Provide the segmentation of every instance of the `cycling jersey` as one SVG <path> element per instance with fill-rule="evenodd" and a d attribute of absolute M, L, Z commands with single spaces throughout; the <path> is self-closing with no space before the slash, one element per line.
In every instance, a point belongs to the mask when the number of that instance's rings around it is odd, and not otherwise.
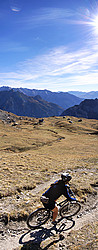
<path fill-rule="evenodd" d="M 67 186 L 62 180 L 61 180 L 54 182 L 50 187 L 44 194 L 43 192 L 43 196 L 45 196 L 49 198 L 49 207 L 50 209 L 51 205 L 55 207 L 55 201 L 62 195 L 63 195 L 69 200 L 76 200 L 76 199 L 71 197 L 68 191 Z M 45 206 L 45 207 L 47 206 L 43 203 Z"/>

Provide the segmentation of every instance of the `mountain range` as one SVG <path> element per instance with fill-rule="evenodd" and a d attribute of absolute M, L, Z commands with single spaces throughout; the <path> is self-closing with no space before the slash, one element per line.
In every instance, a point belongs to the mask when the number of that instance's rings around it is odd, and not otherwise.
<path fill-rule="evenodd" d="M 98 91 L 85 92 L 77 91 L 69 91 L 68 93 L 72 94 L 80 98 L 85 99 L 93 99 L 97 98 L 98 100 Z"/>
<path fill-rule="evenodd" d="M 66 109 L 75 105 L 80 104 L 80 103 L 83 99 L 84 98 L 80 98 L 74 95 L 67 92 L 54 92 L 47 90 L 28 89 L 26 88 L 13 88 L 14 91 L 18 91 L 30 97 L 34 97 L 38 95 L 40 95 L 42 99 L 46 100 L 45 101 L 54 103 L 58 105 L 64 109 Z M 9 87 L 2 87 L 1 86 L 0 91 L 8 91 L 12 89 Z"/>
<path fill-rule="evenodd" d="M 8 91 L 12 89 L 15 91 L 18 91 L 23 93 L 27 95 L 28 96 L 33 96 L 40 95 L 42 98 L 43 99 L 49 102 L 51 102 L 55 103 L 65 109 L 66 109 L 73 106 L 78 104 L 85 99 L 93 99 L 97 98 L 98 100 L 98 91 L 83 92 L 79 91 L 60 92 L 53 92 L 46 89 L 44 90 L 33 89 L 23 88 L 14 88 L 3 86 L 4 87 L 0 87 L 0 91 Z"/>
<path fill-rule="evenodd" d="M 21 92 L 17 91 L 15 91 L 12 89 L 8 91 L 0 91 L 0 109 L 3 110 L 11 112 L 17 115 L 22 116 L 36 117 L 36 118 L 54 116 L 59 116 L 62 112 L 63 110 L 64 109 L 56 104 L 47 102 L 44 100 L 38 95 L 34 97 L 31 97 L 26 95 Z"/>
<path fill-rule="evenodd" d="M 62 116 L 68 115 L 71 116 L 77 117 L 81 117 L 89 119 L 98 119 L 98 100 L 97 98 L 95 99 L 86 99 L 79 104 L 65 110 L 61 115 Z"/>
<path fill-rule="evenodd" d="M 63 116 L 67 115 L 72 116 L 89 118 L 94 119 L 98 119 L 98 99 L 82 99 L 74 95 L 67 92 L 52 92 L 48 90 L 39 90 L 35 89 L 19 88 L 1 87 L 0 90 L 0 109 L 6 111 L 11 112 L 17 115 L 22 116 L 37 117 L 35 118 L 54 116 L 58 116 L 62 115 Z M 84 93 L 86 96 L 86 92 L 73 92 L 78 95 L 82 95 Z M 93 96 L 97 96 L 97 90 L 95 93 L 93 90 L 92 94 Z M 88 94 L 90 98 L 91 93 L 90 91 Z"/>

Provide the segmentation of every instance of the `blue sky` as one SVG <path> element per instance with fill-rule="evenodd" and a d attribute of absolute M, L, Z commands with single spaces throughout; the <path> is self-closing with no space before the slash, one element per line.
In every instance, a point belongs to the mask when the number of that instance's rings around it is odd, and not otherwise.
<path fill-rule="evenodd" d="M 0 0 L 0 86 L 21 87 L 33 89 L 47 89 L 53 91 L 68 91 L 72 90 L 87 91 L 98 91 L 98 0 L 35 0 L 37 1 L 29 0 Z"/>

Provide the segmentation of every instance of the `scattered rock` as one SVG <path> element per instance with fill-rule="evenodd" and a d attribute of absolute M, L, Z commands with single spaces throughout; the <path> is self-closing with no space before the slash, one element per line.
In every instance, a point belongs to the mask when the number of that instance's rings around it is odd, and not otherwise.
<path fill-rule="evenodd" d="M 40 119 L 39 118 L 39 122 L 40 126 L 44 121 L 44 118 Z"/>
<path fill-rule="evenodd" d="M 82 119 L 79 119 L 78 122 L 82 122 Z"/>
<path fill-rule="evenodd" d="M 19 124 L 15 122 L 11 125 L 13 126 L 17 126 Z"/>

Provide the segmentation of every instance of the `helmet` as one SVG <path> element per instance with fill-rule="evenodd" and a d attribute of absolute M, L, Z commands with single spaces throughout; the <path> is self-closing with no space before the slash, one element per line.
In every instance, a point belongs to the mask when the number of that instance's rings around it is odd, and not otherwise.
<path fill-rule="evenodd" d="M 65 181 L 70 181 L 72 178 L 70 174 L 68 173 L 62 173 L 61 175 L 62 181 L 67 182 Z"/>

